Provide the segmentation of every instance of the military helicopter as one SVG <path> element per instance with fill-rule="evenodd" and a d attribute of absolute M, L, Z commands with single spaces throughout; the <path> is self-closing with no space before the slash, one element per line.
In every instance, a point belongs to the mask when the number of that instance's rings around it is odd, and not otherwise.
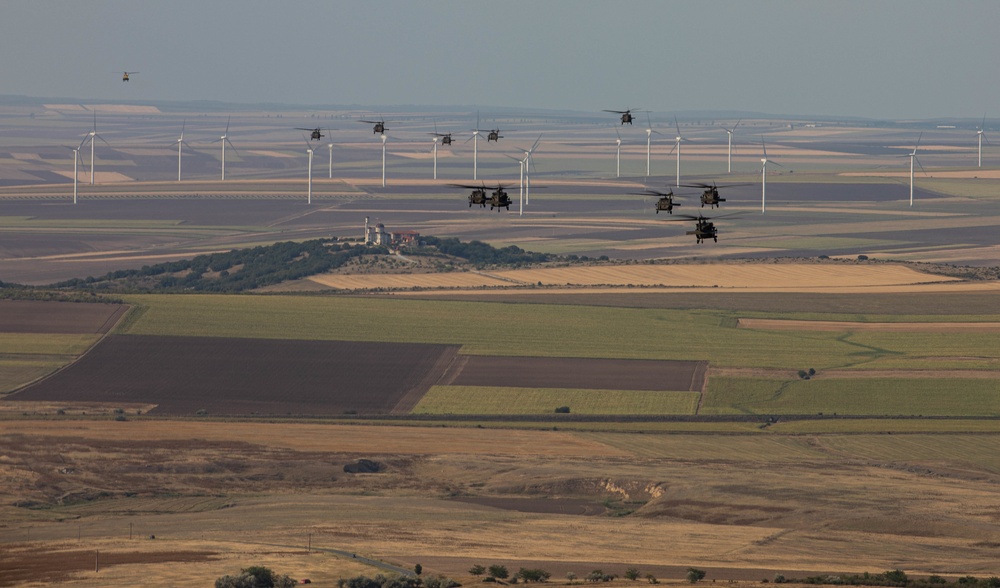
<path fill-rule="evenodd" d="M 609 110 L 602 110 L 606 112 L 616 113 L 621 115 L 621 125 L 628 124 L 633 125 L 633 116 L 630 108 L 625 111 Z"/>
<path fill-rule="evenodd" d="M 326 135 L 321 133 L 321 128 L 316 128 L 312 129 L 306 128 L 296 128 L 296 130 L 310 131 L 310 140 L 319 140 Z"/>
<path fill-rule="evenodd" d="M 490 210 L 504 208 L 508 211 L 512 202 L 502 185 L 498 183 L 496 191 L 493 191 L 490 200 Z"/>
<path fill-rule="evenodd" d="M 435 123 L 435 130 L 432 134 L 433 136 L 440 137 L 442 145 L 451 145 L 453 141 L 452 133 L 441 133 L 437 132 L 436 121 Z"/>
<path fill-rule="evenodd" d="M 503 138 L 503 136 L 499 134 L 500 132 L 499 128 L 488 131 L 487 139 L 489 143 L 491 141 L 498 142 L 500 138 Z"/>
<path fill-rule="evenodd" d="M 384 118 L 383 120 L 380 116 L 380 121 L 362 120 L 358 121 L 360 122 L 374 125 L 373 134 L 384 134 L 386 130 Z"/>
<path fill-rule="evenodd" d="M 665 211 L 669 214 L 672 214 L 673 207 L 682 205 L 674 201 L 675 196 L 671 190 L 666 193 L 661 192 L 656 190 L 646 189 L 646 191 L 641 193 L 629 193 L 631 194 L 645 196 L 657 196 L 658 198 L 655 209 L 657 214 L 661 211 Z"/>
<path fill-rule="evenodd" d="M 469 206 L 471 208 L 474 204 L 479 205 L 484 208 L 487 205 L 488 199 L 486 191 L 485 182 L 480 186 L 457 184 L 449 184 L 450 186 L 467 189 L 471 189 L 472 191 L 468 198 Z"/>
<path fill-rule="evenodd" d="M 125 71 L 124 73 L 123 71 L 122 81 L 125 82 L 129 82 L 130 80 L 130 76 L 133 75 L 140 73 L 141 72 L 131 72 Z"/>
<path fill-rule="evenodd" d="M 717 184 L 711 184 L 697 183 L 693 184 L 680 185 L 684 187 L 695 188 L 700 188 L 704 190 L 701 196 L 701 207 L 708 205 L 712 208 L 720 206 L 726 199 L 720 197 Z M 750 185 L 752 184 L 732 184 L 721 186 L 724 188 Z"/>
<path fill-rule="evenodd" d="M 706 217 L 699 214 L 698 216 L 686 215 L 677 215 L 682 218 L 667 219 L 669 221 L 695 221 L 696 225 L 695 230 L 686 232 L 686 234 L 695 236 L 698 244 L 711 239 L 717 243 L 718 230 L 713 222 L 711 222 L 712 218 L 724 218 L 732 215 L 725 215 L 717 217 Z"/>

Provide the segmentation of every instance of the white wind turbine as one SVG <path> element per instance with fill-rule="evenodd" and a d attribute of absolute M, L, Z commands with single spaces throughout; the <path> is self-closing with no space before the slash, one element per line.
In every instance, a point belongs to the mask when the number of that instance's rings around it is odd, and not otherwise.
<path fill-rule="evenodd" d="M 617 127 L 615 127 L 616 135 L 616 177 L 620 177 L 620 159 L 621 147 L 622 141 Z"/>
<path fill-rule="evenodd" d="M 308 181 L 307 204 L 311 204 L 312 196 L 312 169 L 314 150 L 308 139 L 304 138 L 307 147 L 308 161 Z"/>
<path fill-rule="evenodd" d="M 73 204 L 77 204 L 78 196 L 78 171 L 79 153 L 89 135 L 86 135 L 81 141 L 77 148 L 69 148 L 73 151 L 74 157 L 73 193 Z"/>
<path fill-rule="evenodd" d="M 476 180 L 477 178 L 478 160 L 478 138 L 480 135 L 479 123 L 480 123 L 479 113 L 477 111 L 477 123 L 475 128 L 471 137 L 464 142 L 466 143 L 471 139 L 474 143 L 474 174 L 473 179 Z"/>
<path fill-rule="evenodd" d="M 94 185 L 94 149 L 95 139 L 99 139 L 110 147 L 110 144 L 98 134 L 96 126 L 96 109 L 94 115 L 93 129 L 88 134 L 83 141 L 85 142 L 89 140 L 91 149 L 90 176 L 90 184 Z M 81 147 L 84 145 L 81 142 Z"/>
<path fill-rule="evenodd" d="M 737 123 L 731 129 L 724 127 L 719 127 L 724 129 L 727 133 L 728 137 L 728 169 L 727 173 L 732 173 L 732 151 L 733 139 L 736 129 L 740 124 L 742 119 L 739 119 Z"/>
<path fill-rule="evenodd" d="M 985 139 L 988 145 L 989 142 L 984 133 L 986 115 L 984 114 L 983 120 L 977 131 L 978 139 L 978 167 L 982 168 L 982 150 L 983 140 Z"/>
<path fill-rule="evenodd" d="M 524 151 L 525 156 L 524 159 L 524 204 L 530 204 L 530 171 L 529 166 L 534 167 L 533 158 L 533 154 L 539 143 L 542 135 L 540 134 L 531 148 L 531 149 Z"/>
<path fill-rule="evenodd" d="M 186 146 L 190 149 L 190 145 L 188 145 L 184 139 L 184 132 L 186 125 L 186 119 L 182 124 L 182 130 L 180 135 L 176 142 L 178 150 L 178 182 L 182 181 L 181 180 L 181 174 L 182 146 Z"/>
<path fill-rule="evenodd" d="M 382 144 L 382 188 L 386 187 L 386 147 L 387 135 L 383 133 L 380 137 Z"/>
<path fill-rule="evenodd" d="M 922 166 L 922 165 L 917 157 L 917 150 L 922 136 L 922 132 L 918 135 L 918 139 L 914 147 L 913 151 L 900 157 L 909 157 L 910 171 L 909 206 L 913 207 L 914 193 L 914 162 L 918 163 L 917 164 L 926 175 L 926 172 Z"/>
<path fill-rule="evenodd" d="M 334 145 L 332 135 L 332 129 L 328 129 L 328 136 L 330 141 L 327 146 L 329 150 L 329 165 L 328 169 L 329 179 L 332 179 L 333 153 Z"/>
<path fill-rule="evenodd" d="M 680 168 L 681 146 L 681 142 L 690 142 L 687 138 L 682 137 L 677 120 L 675 115 L 675 126 L 677 133 L 675 139 L 675 143 L 671 150 L 672 153 L 676 148 L 676 186 L 680 188 Z"/>
<path fill-rule="evenodd" d="M 433 179 L 437 180 L 437 156 L 438 142 L 438 138 L 436 135 L 433 139 Z"/>
<path fill-rule="evenodd" d="M 761 172 L 762 182 L 762 214 L 764 214 L 766 210 L 766 168 L 768 163 L 771 163 L 780 167 L 784 167 L 777 162 L 768 158 L 764 141 L 761 135 L 762 148 L 763 150 L 763 156 L 760 160 L 762 164 Z"/>
<path fill-rule="evenodd" d="M 222 172 L 221 177 L 224 182 L 225 178 L 226 150 L 226 144 L 228 143 L 235 153 L 238 155 L 238 152 L 235 147 L 228 138 L 228 132 L 231 120 L 231 115 L 228 120 L 225 132 L 218 140 L 212 142 L 222 142 Z"/>
<path fill-rule="evenodd" d="M 662 134 L 652 129 L 651 120 L 647 111 L 647 123 L 648 125 L 646 129 L 647 139 L 647 156 L 646 177 L 650 177 L 651 146 L 651 136 L 653 133 Z"/>

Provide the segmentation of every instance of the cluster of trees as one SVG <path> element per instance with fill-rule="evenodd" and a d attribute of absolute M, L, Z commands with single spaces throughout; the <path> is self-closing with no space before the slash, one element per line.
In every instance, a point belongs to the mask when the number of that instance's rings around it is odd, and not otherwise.
<path fill-rule="evenodd" d="M 536 568 L 520 568 L 516 574 L 511 575 L 505 566 L 497 564 L 486 567 L 478 564 L 473 566 L 468 570 L 470 574 L 477 577 L 486 574 L 485 582 L 498 582 L 509 579 L 514 583 L 547 582 L 552 575 L 544 570 Z M 617 574 L 609 574 L 600 569 L 595 569 L 584 578 L 587 582 L 595 583 L 602 582 L 609 582 L 618 578 Z M 693 583 L 703 578 L 706 572 L 691 567 L 687 578 Z M 631 567 L 625 571 L 625 578 L 634 581 L 639 579 L 641 574 L 637 568 Z M 645 578 L 651 585 L 660 583 L 653 574 L 646 574 Z M 570 572 L 565 575 L 571 584 L 577 579 L 576 573 Z M 692 572 L 696 579 L 692 580 Z M 350 587 L 354 588 L 369 588 L 367 587 Z"/>
<path fill-rule="evenodd" d="M 297 585 L 297 581 L 286 575 L 280 575 L 263 566 L 251 566 L 242 570 L 238 576 L 227 575 L 219 578 L 215 582 L 215 588 L 291 588 Z"/>
<path fill-rule="evenodd" d="M 426 236 L 421 238 L 425 245 L 433 247 L 443 254 L 464 259 L 471 263 L 478 265 L 510 265 L 514 266 L 547 262 L 552 260 L 554 256 L 543 253 L 528 252 L 516 246 L 509 246 L 498 249 L 479 241 L 473 241 L 465 243 L 456 238 L 441 238 Z"/>
<path fill-rule="evenodd" d="M 383 246 L 372 247 L 341 245 L 329 240 L 320 239 L 301 242 L 282 242 L 271 245 L 197 256 L 191 259 L 145 266 L 134 270 L 118 270 L 97 278 L 75 279 L 53 284 L 56 288 L 102 290 L 185 292 L 240 292 L 323 273 L 338 268 L 354 258 L 368 254 L 389 253 Z"/>
<path fill-rule="evenodd" d="M 361 575 L 348 579 L 342 578 L 337 581 L 338 588 L 458 588 L 462 585 L 452 579 L 441 576 L 422 578 L 418 577 L 379 574 L 373 577 Z"/>
<path fill-rule="evenodd" d="M 932 575 L 926 578 L 914 579 L 909 578 L 905 572 L 899 569 L 876 574 L 866 572 L 862 574 L 814 576 L 802 579 L 788 578 L 780 574 L 776 575 L 774 579 L 775 583 L 865 586 L 914 587 L 955 588 L 1000 588 L 1000 577 L 978 578 L 971 576 L 965 576 L 951 582 L 939 575 Z"/>

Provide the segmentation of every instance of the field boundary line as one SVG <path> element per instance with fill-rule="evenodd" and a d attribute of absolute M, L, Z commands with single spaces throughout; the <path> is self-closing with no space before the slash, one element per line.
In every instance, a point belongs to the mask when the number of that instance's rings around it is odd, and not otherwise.
<path fill-rule="evenodd" d="M 442 352 L 433 365 L 415 386 L 408 390 L 388 413 L 392 414 L 409 414 L 433 385 L 440 380 L 453 362 L 462 346 L 456 345 L 448 345 Z"/>

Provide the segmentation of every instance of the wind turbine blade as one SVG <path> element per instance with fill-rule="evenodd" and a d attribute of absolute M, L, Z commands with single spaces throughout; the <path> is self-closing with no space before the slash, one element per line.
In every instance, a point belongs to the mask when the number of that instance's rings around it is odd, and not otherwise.
<path fill-rule="evenodd" d="M 764 159 L 768 159 L 766 148 L 766 145 L 763 139 L 763 137 L 761 134 L 761 139 L 764 157 Z"/>
<path fill-rule="evenodd" d="M 918 136 L 918 140 L 915 145 L 913 153 L 915 154 L 920 143 L 920 141 L 922 137 L 922 131 Z"/>
<path fill-rule="evenodd" d="M 984 130 L 985 126 L 984 127 L 985 123 L 986 114 L 984 112 L 984 116 L 981 124 L 979 128 L 980 131 Z"/>
<path fill-rule="evenodd" d="M 225 140 L 230 146 L 233 150 L 236 155 L 239 156 L 238 150 L 235 147 L 232 143 L 227 137 Z"/>
<path fill-rule="evenodd" d="M 225 131 L 224 135 L 228 136 L 228 132 L 230 125 L 231 119 L 231 115 L 227 120 L 226 130 Z"/>
<path fill-rule="evenodd" d="M 736 129 L 739 125 L 741 123 L 742 119 L 739 119 L 737 123 L 734 126 L 731 131 L 732 132 L 734 133 Z"/>
<path fill-rule="evenodd" d="M 675 122 L 675 126 L 677 133 L 677 137 L 679 138 L 681 137 L 681 133 L 679 128 L 679 124 L 677 120 L 676 116 L 674 116 Z"/>
<path fill-rule="evenodd" d="M 923 167 L 919 159 L 914 155 L 914 159 L 921 170 L 923 172 L 925 176 L 928 175 L 926 171 Z"/>
<path fill-rule="evenodd" d="M 542 135 L 540 134 L 538 138 L 536 140 L 531 148 L 528 152 L 529 154 L 534 152 L 538 145 L 540 141 Z"/>
<path fill-rule="evenodd" d="M 109 147 L 111 147 L 111 146 L 104 138 L 99 135 L 97 135 L 95 134 L 94 136 L 99 139 L 106 145 Z"/>

